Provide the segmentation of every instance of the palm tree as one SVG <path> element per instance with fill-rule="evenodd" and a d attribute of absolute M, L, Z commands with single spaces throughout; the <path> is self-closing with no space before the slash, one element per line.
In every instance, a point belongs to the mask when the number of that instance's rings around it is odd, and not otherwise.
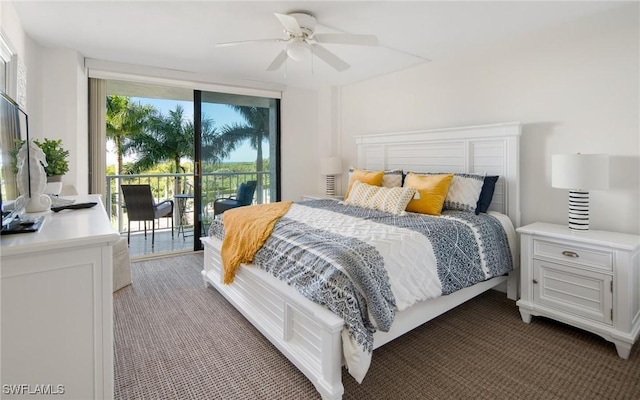
<path fill-rule="evenodd" d="M 194 159 L 194 123 L 184 118 L 184 108 L 177 104 L 175 110 L 169 111 L 167 115 L 156 113 L 150 117 L 146 130 L 133 135 L 126 147 L 127 151 L 135 152 L 140 157 L 132 164 L 131 173 L 137 173 L 149 169 L 162 162 L 171 162 L 173 173 L 183 173 L 187 171 L 181 163 L 184 158 Z M 211 162 L 218 162 L 227 157 L 232 148 L 221 140 L 215 128 L 213 120 L 204 117 L 202 121 L 201 137 L 202 141 L 202 158 Z M 180 193 L 180 179 L 176 178 L 176 193 Z"/>
<path fill-rule="evenodd" d="M 127 153 L 128 143 L 132 137 L 139 134 L 145 130 L 149 120 L 150 116 L 156 113 L 155 108 L 150 105 L 142 105 L 140 102 L 132 103 L 129 97 L 113 95 L 107 96 L 106 133 L 107 138 L 114 142 L 117 159 L 116 171 L 116 175 L 123 174 L 123 156 Z"/>
<path fill-rule="evenodd" d="M 178 104 L 175 110 L 170 111 L 167 115 L 158 112 L 149 118 L 149 123 L 145 130 L 137 133 L 128 144 L 127 150 L 138 154 L 138 158 L 131 167 L 131 173 L 138 173 L 149 169 L 162 162 L 171 162 L 173 166 L 171 173 L 183 173 L 185 169 L 181 164 L 182 157 L 193 157 L 193 135 L 186 134 L 185 130 L 184 109 Z"/>
<path fill-rule="evenodd" d="M 256 170 L 261 173 L 264 167 L 263 164 L 262 143 L 269 140 L 270 113 L 270 109 L 261 107 L 250 106 L 228 105 L 238 112 L 244 120 L 242 123 L 237 123 L 230 125 L 225 125 L 222 129 L 220 135 L 228 146 L 234 149 L 243 142 L 248 141 L 253 149 L 257 150 L 256 163 Z M 262 174 L 257 173 L 258 186 L 258 197 L 263 192 L 259 189 L 262 187 Z"/>
<path fill-rule="evenodd" d="M 235 148 L 233 144 L 225 140 L 216 129 L 214 120 L 209 118 L 205 114 L 201 121 L 201 140 L 200 147 L 202 160 L 214 164 L 220 164 L 224 159 L 228 157 Z M 187 120 L 185 127 L 186 130 L 193 138 L 195 134 L 195 129 L 193 121 Z"/>

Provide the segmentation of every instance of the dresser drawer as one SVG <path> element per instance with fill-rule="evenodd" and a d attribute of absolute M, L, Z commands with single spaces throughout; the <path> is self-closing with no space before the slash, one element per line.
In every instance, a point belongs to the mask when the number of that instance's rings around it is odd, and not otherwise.
<path fill-rule="evenodd" d="M 565 244 L 557 242 L 552 242 L 538 239 L 534 239 L 534 257 L 544 257 L 555 260 L 569 262 L 606 271 L 612 271 L 613 267 L 613 255 L 611 251 L 577 246 L 573 244 Z"/>

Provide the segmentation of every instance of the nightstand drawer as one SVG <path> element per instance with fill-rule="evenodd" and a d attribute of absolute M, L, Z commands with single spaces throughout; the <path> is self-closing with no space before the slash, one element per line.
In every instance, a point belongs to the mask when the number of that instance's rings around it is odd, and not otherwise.
<path fill-rule="evenodd" d="M 612 271 L 613 267 L 613 254 L 609 251 L 582 247 L 571 244 L 564 244 L 557 242 L 552 242 L 536 239 L 534 239 L 534 257 L 539 256 L 545 257 L 556 260 L 578 264 L 608 271 Z"/>
<path fill-rule="evenodd" d="M 534 261 L 533 288 L 534 302 L 566 312 L 610 325 L 612 324 L 613 294 L 611 290 L 612 276 L 596 272 L 586 271 L 560 264 L 544 261 Z"/>

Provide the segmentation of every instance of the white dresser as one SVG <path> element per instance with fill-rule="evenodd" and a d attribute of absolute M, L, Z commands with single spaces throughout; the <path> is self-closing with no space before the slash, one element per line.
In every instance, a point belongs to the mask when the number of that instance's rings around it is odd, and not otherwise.
<path fill-rule="evenodd" d="M 597 334 L 616 345 L 617 352 L 621 358 L 628 358 L 632 347 L 640 333 L 640 236 L 595 230 L 583 231 L 572 231 L 565 226 L 543 223 L 535 223 L 516 229 L 521 235 L 521 298 L 517 303 L 524 322 L 529 323 L 532 315 L 546 316 Z"/>
<path fill-rule="evenodd" d="M 98 195 L 76 196 L 76 202 L 99 202 L 91 209 L 65 210 L 59 213 L 48 212 L 40 232 L 1 236 L 0 240 L 1 316 L 1 369 L 2 397 L 21 398 L 91 399 L 113 399 L 113 319 L 112 296 L 112 246 L 120 237 L 112 227 Z"/>

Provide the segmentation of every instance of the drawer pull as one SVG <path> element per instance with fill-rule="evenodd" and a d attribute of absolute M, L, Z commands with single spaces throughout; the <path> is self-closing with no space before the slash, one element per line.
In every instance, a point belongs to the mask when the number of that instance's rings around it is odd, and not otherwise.
<path fill-rule="evenodd" d="M 561 253 L 565 256 L 569 257 L 578 258 L 579 256 L 578 254 L 572 251 L 564 251 Z"/>
<path fill-rule="evenodd" d="M 533 279 L 533 283 L 536 284 L 538 284 L 538 281 L 535 279 Z"/>

